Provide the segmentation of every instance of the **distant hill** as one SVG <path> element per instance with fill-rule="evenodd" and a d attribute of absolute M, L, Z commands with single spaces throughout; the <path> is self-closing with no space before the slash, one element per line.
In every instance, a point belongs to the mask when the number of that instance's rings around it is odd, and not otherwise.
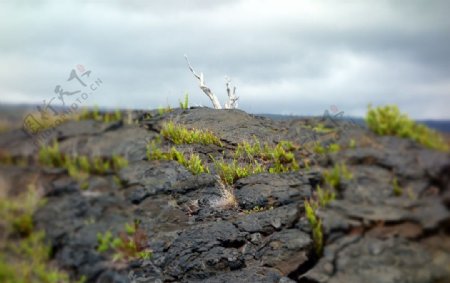
<path fill-rule="evenodd" d="M 416 120 L 416 122 L 424 124 L 427 126 L 440 132 L 450 134 L 450 120 Z M 255 114 L 257 115 L 269 118 L 276 120 L 287 120 L 294 119 L 305 118 L 312 117 L 310 116 L 290 115 L 268 114 Z M 351 120 L 358 124 L 363 125 L 365 125 L 365 122 L 363 118 L 348 117 L 344 117 L 341 119 L 347 120 Z"/>

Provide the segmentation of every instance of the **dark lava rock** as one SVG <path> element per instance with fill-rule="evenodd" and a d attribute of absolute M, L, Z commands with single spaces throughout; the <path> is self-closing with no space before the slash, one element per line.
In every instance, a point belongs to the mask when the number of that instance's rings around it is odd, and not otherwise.
<path fill-rule="evenodd" d="M 438 283 L 450 282 L 450 154 L 426 149 L 410 140 L 393 137 L 379 137 L 348 121 L 331 121 L 315 118 L 275 121 L 236 110 L 215 110 L 207 108 L 193 108 L 186 110 L 176 109 L 163 115 L 138 111 L 131 113 L 132 123 L 124 122 L 103 123 L 94 121 L 68 122 L 48 131 L 47 139 L 56 138 L 63 153 L 110 157 L 121 154 L 129 160 L 129 166 L 116 173 L 89 176 L 87 190 L 81 190 L 81 184 L 61 168 L 42 168 L 36 162 L 38 149 L 24 132 L 18 130 L 0 134 L 0 156 L 13 156 L 14 163 L 0 165 L 0 196 L 12 196 L 24 191 L 32 182 L 47 199 L 47 203 L 36 211 L 33 218 L 36 228 L 45 231 L 54 262 L 75 278 L 85 275 L 88 283 L 99 282 L 304 282 L 389 283 L 393 282 Z M 221 196 L 221 188 L 216 179 L 214 167 L 210 157 L 230 159 L 237 143 L 244 140 L 252 141 L 254 137 L 271 144 L 287 139 L 299 146 L 295 156 L 300 165 L 310 160 L 310 168 L 288 173 L 276 174 L 263 173 L 240 179 L 233 185 L 238 208 L 224 209 L 214 204 Z M 208 129 L 221 137 L 224 148 L 213 145 L 175 145 L 180 151 L 197 152 L 212 172 L 195 175 L 175 161 L 146 161 L 146 143 L 157 137 L 163 123 L 171 120 L 191 128 Z M 338 198 L 316 212 L 321 219 L 324 237 L 323 254 L 317 256 L 311 228 L 304 211 L 304 201 L 316 196 L 317 185 L 327 188 L 323 172 L 344 162 L 354 178 L 342 181 L 336 192 Z M 145 243 L 153 252 L 152 258 L 118 262 L 111 261 L 114 251 L 98 252 L 98 233 L 110 232 L 116 236 L 125 229 L 123 224 L 137 222 L 148 237 Z M 315 145 L 327 146 L 333 143 L 339 144 L 343 150 L 332 154 L 319 154 L 313 150 Z M 400 191 L 394 192 L 393 180 L 397 180 Z M 30 162 L 22 167 L 18 161 L 22 159 Z M 163 141 L 163 147 L 174 146 L 168 141 Z M 355 148 L 348 146 L 351 140 L 357 143 Z M 318 131 L 319 125 L 327 130 Z"/>

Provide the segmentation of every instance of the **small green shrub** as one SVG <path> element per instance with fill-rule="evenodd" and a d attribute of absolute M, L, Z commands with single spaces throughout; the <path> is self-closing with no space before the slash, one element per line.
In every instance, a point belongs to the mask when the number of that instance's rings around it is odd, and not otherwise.
<path fill-rule="evenodd" d="M 202 162 L 199 155 L 192 152 L 188 158 L 185 157 L 183 153 L 179 151 L 174 147 L 171 148 L 169 152 L 164 152 L 159 146 L 161 142 L 153 140 L 147 146 L 147 158 L 150 160 L 172 160 L 176 161 L 188 169 L 191 173 L 195 175 L 203 173 L 209 173 L 209 170 Z"/>
<path fill-rule="evenodd" d="M 209 173 L 209 169 L 203 165 L 203 164 L 198 154 L 196 154 L 192 153 L 189 158 L 189 159 L 186 160 L 184 165 L 189 171 L 195 175 L 203 173 Z"/>
<path fill-rule="evenodd" d="M 242 158 L 247 161 L 253 162 L 257 161 L 262 162 L 269 162 L 269 160 L 271 164 L 268 168 L 269 173 L 281 173 L 299 170 L 299 166 L 295 158 L 294 153 L 298 148 L 288 141 L 283 141 L 279 142 L 276 146 L 272 147 L 266 144 L 263 147 L 255 137 L 252 144 L 246 141 L 239 143 L 235 152 L 235 158 Z"/>
<path fill-rule="evenodd" d="M 234 154 L 235 158 L 243 158 L 252 161 L 256 158 L 258 157 L 262 157 L 263 155 L 264 149 L 261 145 L 259 141 L 256 137 L 253 137 L 253 143 L 250 143 L 246 141 L 239 143 L 236 149 Z"/>
<path fill-rule="evenodd" d="M 234 184 L 238 179 L 246 177 L 252 174 L 256 174 L 261 173 L 265 171 L 264 167 L 256 161 L 252 162 L 254 163 L 249 163 L 239 164 L 235 158 L 232 162 L 226 162 L 223 160 L 214 160 L 214 164 L 216 171 L 220 178 L 225 184 L 230 185 Z"/>
<path fill-rule="evenodd" d="M 149 260 L 152 256 L 152 252 L 147 246 L 148 238 L 144 230 L 139 227 L 137 221 L 133 225 L 129 224 L 125 224 L 124 231 L 119 232 L 118 236 L 114 237 L 110 230 L 103 233 L 98 233 L 97 238 L 98 242 L 97 251 L 102 253 L 106 252 L 110 249 L 114 251 L 113 261 L 124 260 L 128 261 L 138 259 Z"/>
<path fill-rule="evenodd" d="M 292 151 L 296 148 L 289 142 L 283 141 L 278 144 L 270 151 L 265 154 L 274 162 L 269 169 L 269 173 L 281 173 L 299 170 L 299 166 Z"/>
<path fill-rule="evenodd" d="M 176 125 L 174 122 L 169 122 L 165 124 L 164 123 L 161 133 L 162 136 L 176 144 L 194 144 L 194 143 L 206 145 L 214 144 L 219 146 L 223 146 L 219 138 L 211 132 L 209 131 L 194 129 L 190 130 L 185 127 L 180 125 Z"/>
<path fill-rule="evenodd" d="M 413 121 L 405 114 L 401 113 L 397 106 L 393 105 L 386 105 L 388 106 L 373 108 L 370 105 L 366 118 L 366 122 L 369 128 L 378 135 L 390 135 L 405 138 L 409 138 L 429 148 L 445 151 L 449 150 L 448 145 L 439 133 L 426 127 L 425 125 L 419 124 Z"/>

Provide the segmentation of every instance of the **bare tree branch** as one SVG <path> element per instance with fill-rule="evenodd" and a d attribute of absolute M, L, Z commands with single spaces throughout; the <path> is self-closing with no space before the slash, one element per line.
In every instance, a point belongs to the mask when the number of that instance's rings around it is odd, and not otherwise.
<path fill-rule="evenodd" d="M 227 103 L 226 101 L 224 108 L 227 109 L 236 109 L 237 107 L 237 101 L 239 98 L 239 97 L 235 95 L 236 91 L 236 87 L 235 85 L 231 91 L 230 85 L 231 83 L 231 79 L 227 77 L 225 77 L 226 83 L 226 88 L 229 99 Z"/>
<path fill-rule="evenodd" d="M 197 74 L 192 67 L 186 54 L 185 56 L 184 56 L 187 62 L 189 69 L 193 74 L 199 81 L 199 85 L 203 92 L 208 96 L 212 103 L 214 108 L 217 109 L 222 109 L 222 107 L 218 99 L 206 85 L 205 86 L 204 80 L 203 73 L 200 73 L 200 75 Z"/>

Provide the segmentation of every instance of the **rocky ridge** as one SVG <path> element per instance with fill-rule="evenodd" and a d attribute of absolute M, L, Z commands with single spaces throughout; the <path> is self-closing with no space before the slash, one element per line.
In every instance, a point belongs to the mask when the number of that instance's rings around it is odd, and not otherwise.
<path fill-rule="evenodd" d="M 450 154 L 426 149 L 410 140 L 393 137 L 380 137 L 347 121 L 331 121 L 318 118 L 277 121 L 251 115 L 238 110 L 216 110 L 205 108 L 193 108 L 185 110 L 177 109 L 165 114 L 133 112 L 133 124 L 118 121 L 107 123 L 91 120 L 66 122 L 51 132 L 63 153 L 96 156 L 111 158 L 115 155 L 125 156 L 130 164 L 117 173 L 120 182 L 110 174 L 89 176 L 87 190 L 64 170 L 38 165 L 37 150 L 20 130 L 0 134 L 0 150 L 15 160 L 23 158 L 29 161 L 29 166 L 0 165 L 0 175 L 9 195 L 24 189 L 30 180 L 38 182 L 47 201 L 34 215 L 35 226 L 45 231 L 47 240 L 53 250 L 54 261 L 75 278 L 85 275 L 88 282 L 393 282 L 450 282 Z M 231 158 L 230 153 L 242 141 L 255 140 L 273 145 L 286 139 L 299 146 L 295 154 L 300 166 L 298 171 L 275 174 L 261 173 L 239 179 L 233 186 L 239 208 L 221 209 L 213 206 L 211 201 L 221 197 L 210 156 Z M 175 161 L 147 160 L 147 144 L 158 136 L 163 124 L 168 120 L 189 128 L 208 129 L 221 138 L 222 146 L 193 144 L 176 146 L 181 152 L 197 152 L 212 172 L 195 175 Z M 111 254 L 98 251 L 98 234 L 107 231 L 117 234 L 127 224 L 137 221 L 147 236 L 146 244 L 152 251 L 152 258 L 117 262 L 111 261 Z M 338 184 L 336 199 L 316 212 L 322 221 L 324 237 L 323 254 L 315 253 L 311 227 L 305 215 L 305 200 L 314 198 L 318 185 L 324 186 L 324 173 L 337 164 L 345 164 L 353 177 Z M 313 148 L 317 145 L 340 144 L 340 151 L 317 154 Z M 391 181 L 395 178 L 402 189 L 401 194 L 395 193 Z M 164 141 L 164 146 L 173 146 L 169 141 Z"/>

